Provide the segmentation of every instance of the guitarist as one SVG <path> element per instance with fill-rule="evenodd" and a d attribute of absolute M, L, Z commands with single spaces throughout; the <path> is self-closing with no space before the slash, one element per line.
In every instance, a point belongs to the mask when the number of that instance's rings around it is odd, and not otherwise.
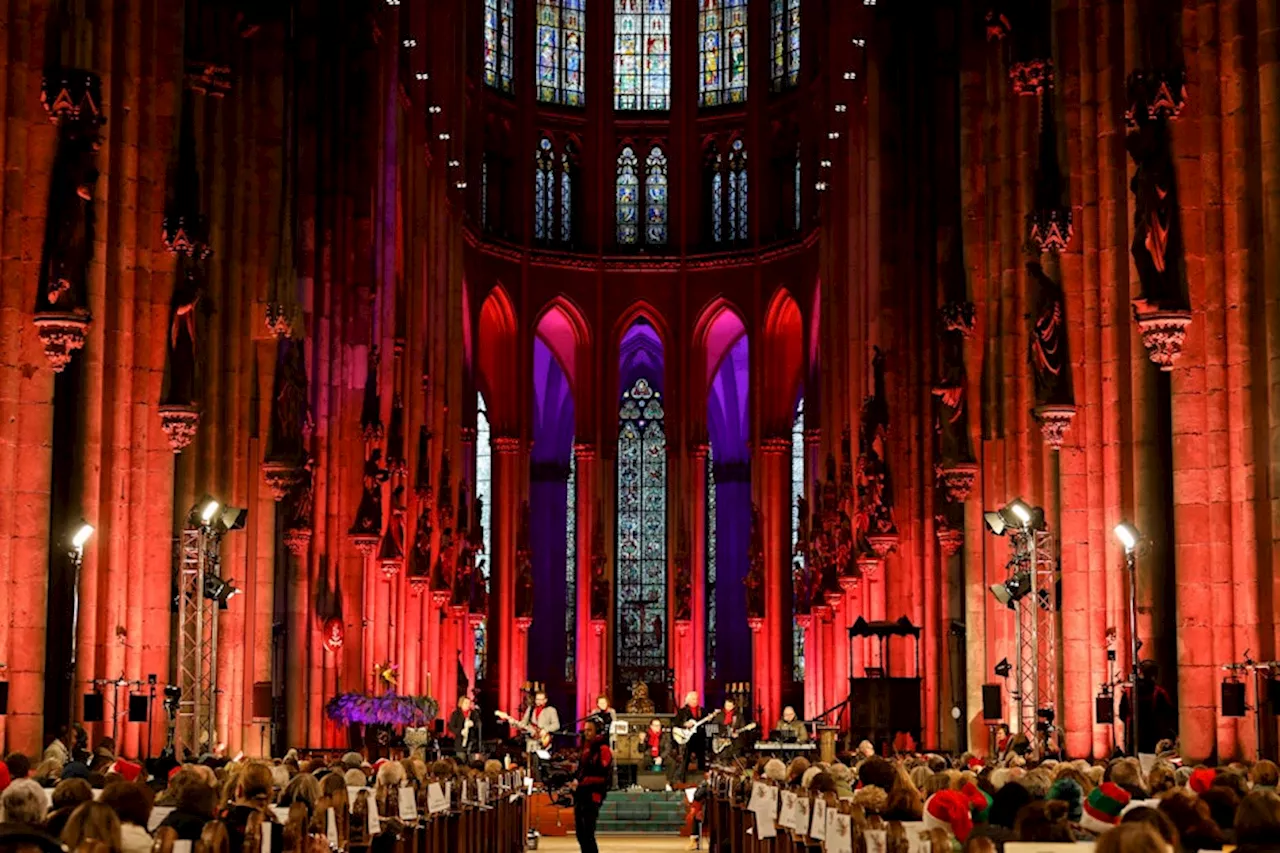
<path fill-rule="evenodd" d="M 527 733 L 526 750 L 529 755 L 531 773 L 536 781 L 540 781 L 537 769 L 537 751 L 544 748 L 543 739 L 560 730 L 560 723 L 556 709 L 548 704 L 548 698 L 544 690 L 538 690 L 534 697 L 534 704 L 525 710 L 520 727 Z"/>
<path fill-rule="evenodd" d="M 721 737 L 731 742 L 728 746 L 722 749 L 719 745 L 715 749 L 721 749 L 717 760 L 726 761 L 734 757 L 739 751 L 738 737 L 745 730 L 746 720 L 737 711 L 735 701 L 731 698 L 726 698 L 721 708 L 711 722 L 719 726 Z"/>
<path fill-rule="evenodd" d="M 699 771 L 705 771 L 707 764 L 706 754 L 707 744 L 704 730 L 698 725 L 704 715 L 696 692 L 691 691 L 685 695 L 684 705 L 677 711 L 673 723 L 674 728 L 696 729 L 686 744 L 676 750 L 679 765 L 675 772 L 681 783 L 685 781 L 690 758 L 696 759 Z"/>

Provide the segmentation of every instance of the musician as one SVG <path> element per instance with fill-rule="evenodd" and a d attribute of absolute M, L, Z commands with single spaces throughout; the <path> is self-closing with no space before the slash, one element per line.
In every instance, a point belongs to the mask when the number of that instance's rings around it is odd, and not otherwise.
<path fill-rule="evenodd" d="M 597 720 L 600 731 L 608 737 L 611 733 L 611 727 L 615 717 L 615 712 L 610 706 L 609 698 L 606 695 L 602 694 L 597 697 L 595 706 L 588 716 L 588 718 Z"/>
<path fill-rule="evenodd" d="M 696 692 L 692 691 L 686 694 L 684 704 L 676 713 L 673 724 L 677 728 L 689 729 L 693 731 L 691 738 L 679 752 L 678 778 L 682 783 L 685 779 L 690 758 L 696 759 L 699 771 L 705 771 L 707 746 L 705 732 L 699 724 L 704 715 Z"/>
<path fill-rule="evenodd" d="M 809 732 L 803 721 L 798 718 L 794 707 L 786 706 L 780 719 L 775 727 L 782 737 L 798 743 L 806 743 L 809 739 Z"/>
<path fill-rule="evenodd" d="M 573 783 L 575 834 L 582 853 L 598 853 L 595 832 L 600 810 L 608 791 L 612 774 L 613 756 L 604 736 L 593 718 L 588 718 L 584 724 L 579 762 Z"/>
<path fill-rule="evenodd" d="M 469 697 L 461 696 L 448 721 L 447 727 L 454 740 L 455 755 L 459 762 L 467 761 L 469 755 L 480 751 L 480 715 Z"/>
<path fill-rule="evenodd" d="M 742 745 L 738 740 L 747 721 L 744 716 L 738 713 L 734 699 L 726 698 L 721 708 L 716 713 L 711 722 L 719 727 L 719 731 L 712 739 L 713 748 L 718 751 L 713 760 L 726 761 L 734 757 L 740 752 Z"/>
<path fill-rule="evenodd" d="M 537 690 L 534 696 L 534 704 L 526 708 L 521 721 L 521 727 L 526 733 L 526 750 L 529 755 L 530 773 L 536 781 L 541 781 L 539 763 L 537 752 L 543 748 L 542 739 L 544 734 L 549 736 L 560 730 L 560 723 L 556 709 L 548 704 L 548 698 L 544 690 Z"/>
<path fill-rule="evenodd" d="M 654 717 L 651 721 L 639 746 L 651 772 L 663 772 L 666 777 L 666 790 L 672 791 L 680 768 L 679 753 L 669 733 L 664 730 L 660 719 Z"/>

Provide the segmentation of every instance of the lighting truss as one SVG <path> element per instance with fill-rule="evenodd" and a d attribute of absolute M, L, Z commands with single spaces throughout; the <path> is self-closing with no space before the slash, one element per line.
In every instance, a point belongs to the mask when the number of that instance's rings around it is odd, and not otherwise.
<path fill-rule="evenodd" d="M 1056 601 L 1057 570 L 1054 538 L 1050 531 L 1020 528 L 1013 532 L 1011 544 L 1014 553 L 1009 566 L 1012 578 L 1022 571 L 1030 573 L 1032 591 L 1014 602 L 1016 655 L 1013 694 L 1016 731 L 1026 735 L 1037 758 L 1055 749 L 1056 743 L 1057 673 L 1060 662 Z"/>
<path fill-rule="evenodd" d="M 179 757 L 185 748 L 195 753 L 212 752 L 217 743 L 218 603 L 205 595 L 206 577 L 218 577 L 218 551 L 220 538 L 211 527 L 187 527 L 181 533 L 178 578 L 177 661 L 179 696 L 175 726 L 175 748 Z"/>

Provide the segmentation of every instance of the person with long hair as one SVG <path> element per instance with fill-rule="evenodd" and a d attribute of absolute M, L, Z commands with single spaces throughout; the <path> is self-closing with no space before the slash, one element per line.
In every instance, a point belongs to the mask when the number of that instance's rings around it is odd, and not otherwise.
<path fill-rule="evenodd" d="M 1258 789 L 1248 794 L 1241 802 L 1234 819 L 1234 826 L 1238 853 L 1280 853 L 1280 797 L 1274 790 Z"/>
<path fill-rule="evenodd" d="M 1126 823 L 1104 832 L 1095 842 L 1095 853 L 1170 853 L 1164 841 L 1152 827 L 1144 823 Z"/>
<path fill-rule="evenodd" d="M 109 806 L 100 802 L 90 801 L 79 805 L 73 812 L 67 822 L 61 836 L 62 843 L 71 851 L 88 850 L 95 850 L 101 853 L 123 853 L 121 833 L 121 823 L 115 811 Z"/>

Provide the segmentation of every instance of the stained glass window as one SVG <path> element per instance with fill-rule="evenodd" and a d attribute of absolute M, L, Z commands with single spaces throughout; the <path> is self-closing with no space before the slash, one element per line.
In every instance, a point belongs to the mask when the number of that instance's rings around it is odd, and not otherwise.
<path fill-rule="evenodd" d="M 539 101 L 575 106 L 584 105 L 584 82 L 585 0 L 537 0 L 537 48 L 536 61 L 537 95 Z"/>
<path fill-rule="evenodd" d="M 794 86 L 798 83 L 799 77 L 801 51 L 800 40 L 800 0 L 772 0 L 771 13 L 771 68 L 772 88 L 777 91 Z"/>
<path fill-rule="evenodd" d="M 666 157 L 660 148 L 655 146 L 651 151 L 646 162 L 646 242 L 651 245 L 664 245 L 667 241 L 667 213 L 668 203 L 667 162 Z"/>
<path fill-rule="evenodd" d="M 539 240 L 550 240 L 554 234 L 555 198 L 556 183 L 554 155 L 550 140 L 544 137 L 540 140 L 539 149 L 535 156 L 534 237 Z"/>
<path fill-rule="evenodd" d="M 512 43 L 514 12 L 514 0 L 485 0 L 484 37 L 484 74 L 486 84 L 506 92 L 512 92 Z"/>
<path fill-rule="evenodd" d="M 802 397 L 798 403 L 791 436 L 791 553 L 795 553 L 799 535 L 799 500 L 804 497 L 805 477 L 804 433 L 804 401 Z M 803 682 L 805 678 L 805 654 L 804 629 L 800 627 L 797 620 L 793 618 L 793 681 Z M 796 567 L 804 568 L 804 556 L 797 553 L 794 559 Z"/>
<path fill-rule="evenodd" d="M 639 190 L 638 161 L 631 147 L 626 145 L 618 156 L 616 191 L 616 223 L 618 243 L 622 245 L 635 245 L 639 238 L 638 226 Z"/>
<path fill-rule="evenodd" d="M 617 458 L 616 640 L 619 674 L 625 684 L 635 680 L 658 684 L 664 680 L 667 661 L 666 642 L 667 601 L 666 516 L 666 443 L 661 393 L 641 377 L 623 394 L 620 407 Z"/>
<path fill-rule="evenodd" d="M 567 682 L 575 681 L 576 670 L 577 583 L 576 512 L 576 455 L 571 452 L 569 459 L 569 474 L 567 484 L 566 515 L 565 618 L 566 645 L 565 676 Z"/>
<path fill-rule="evenodd" d="M 475 496 L 483 502 L 480 520 L 485 558 L 481 558 L 477 564 L 484 578 L 490 577 L 486 556 L 492 554 L 491 543 L 491 517 L 492 495 L 491 470 L 492 466 L 491 428 L 487 417 L 487 406 L 483 395 L 477 392 L 476 403 L 475 480 Z M 484 677 L 485 669 L 487 634 L 487 620 L 482 619 L 477 621 L 474 631 L 475 647 L 475 676 L 478 681 Z"/>
<path fill-rule="evenodd" d="M 702 106 L 715 106 L 728 103 L 739 103 L 745 101 L 747 86 L 747 0 L 700 0 L 699 22 L 700 102 Z"/>
<path fill-rule="evenodd" d="M 572 232 L 572 162 L 570 149 L 568 145 L 561 155 L 560 194 L 560 241 L 567 244 L 571 242 Z"/>
<path fill-rule="evenodd" d="M 706 626 L 706 657 L 709 679 L 715 679 L 719 676 L 716 655 L 716 584 L 717 566 L 716 485 L 712 451 L 709 447 L 707 456 L 705 480 L 706 486 L 706 518 L 705 522 L 706 534 L 705 556 L 706 600 L 707 621 Z"/>
<path fill-rule="evenodd" d="M 748 184 L 746 164 L 746 153 L 741 139 L 734 141 L 729 158 L 729 209 L 729 225 L 728 232 L 731 239 L 742 241 L 747 239 L 748 212 L 747 207 L 747 190 Z"/>
<path fill-rule="evenodd" d="M 711 187 L 711 207 L 712 233 L 714 241 L 718 243 L 724 241 L 724 232 L 723 223 L 724 215 L 723 194 L 724 190 L 722 170 L 723 162 L 722 156 L 717 152 L 712 168 Z"/>
<path fill-rule="evenodd" d="M 615 0 L 615 57 L 614 76 L 615 108 L 619 110 L 667 110 L 670 105 L 670 0 Z"/>
<path fill-rule="evenodd" d="M 482 228 L 488 229 L 488 189 L 489 185 L 488 176 L 488 156 L 486 153 L 481 160 L 481 182 L 480 205 L 480 216 Z"/>

